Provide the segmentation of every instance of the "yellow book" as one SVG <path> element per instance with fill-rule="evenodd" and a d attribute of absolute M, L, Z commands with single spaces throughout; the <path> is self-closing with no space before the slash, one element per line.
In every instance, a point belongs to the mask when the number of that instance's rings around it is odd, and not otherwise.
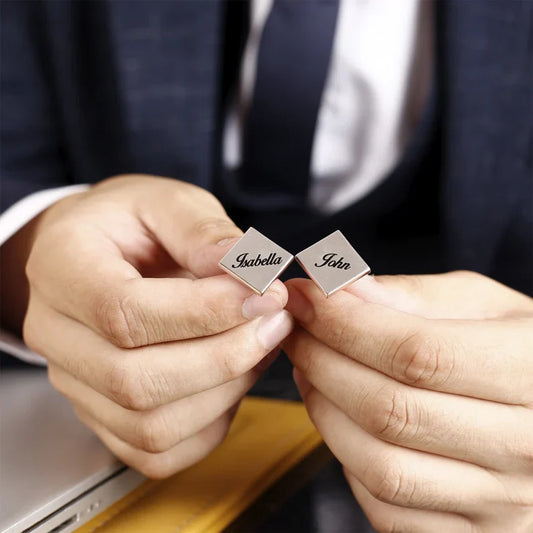
<path fill-rule="evenodd" d="M 323 441 L 308 417 L 302 403 L 247 397 L 242 403 L 228 436 L 222 445 L 201 462 L 163 481 L 148 481 L 77 530 L 77 533 L 143 533 L 147 532 L 168 533 L 219 533 L 241 514 L 256 498 L 319 445 Z"/>

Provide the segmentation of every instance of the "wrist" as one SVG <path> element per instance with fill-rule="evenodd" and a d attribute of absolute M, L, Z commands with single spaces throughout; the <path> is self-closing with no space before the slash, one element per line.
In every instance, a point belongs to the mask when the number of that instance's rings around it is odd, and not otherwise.
<path fill-rule="evenodd" d="M 2 302 L 0 316 L 3 327 L 21 336 L 22 325 L 28 302 L 29 289 L 25 273 L 25 266 L 41 215 L 38 215 L 9 238 L 1 247 L 0 262 L 0 298 Z"/>
<path fill-rule="evenodd" d="M 43 227 L 56 218 L 72 202 L 85 193 L 78 193 L 58 201 L 34 217 L 3 243 L 0 249 L 0 300 L 2 304 L 0 308 L 0 320 L 2 327 L 20 336 L 22 332 L 22 326 L 28 303 L 29 295 L 29 287 L 25 271 L 26 264 L 35 240 Z"/>

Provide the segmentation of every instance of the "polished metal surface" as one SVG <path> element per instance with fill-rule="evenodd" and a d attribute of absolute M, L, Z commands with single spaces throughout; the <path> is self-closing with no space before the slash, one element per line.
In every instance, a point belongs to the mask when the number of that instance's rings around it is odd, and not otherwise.
<path fill-rule="evenodd" d="M 370 268 L 355 250 L 341 232 L 337 230 L 331 234 L 296 255 L 296 259 L 309 276 L 322 290 L 327 298 L 331 295 L 370 272 Z"/>
<path fill-rule="evenodd" d="M 221 260 L 219 264 L 225 271 L 248 286 L 261 296 L 273 282 L 288 266 L 293 261 L 293 256 L 285 250 L 253 228 L 249 228 L 239 241 L 228 252 Z"/>

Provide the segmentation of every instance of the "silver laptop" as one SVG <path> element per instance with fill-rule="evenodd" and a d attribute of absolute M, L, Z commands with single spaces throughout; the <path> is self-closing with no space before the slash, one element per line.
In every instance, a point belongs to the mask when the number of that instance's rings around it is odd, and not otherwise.
<path fill-rule="evenodd" d="M 76 529 L 114 502 L 121 498 L 147 478 L 120 463 L 81 422 L 77 420 L 68 401 L 53 389 L 48 382 L 45 369 L 40 368 L 4 369 L 0 376 L 0 532 L 67 533 Z"/>

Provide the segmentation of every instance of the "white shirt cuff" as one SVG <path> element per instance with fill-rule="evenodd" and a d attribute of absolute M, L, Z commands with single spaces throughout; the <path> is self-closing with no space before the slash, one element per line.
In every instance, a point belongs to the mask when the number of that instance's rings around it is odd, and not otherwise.
<path fill-rule="evenodd" d="M 79 184 L 64 187 L 42 190 L 27 196 L 15 203 L 0 215 L 0 246 L 4 243 L 26 224 L 52 204 L 70 195 L 88 190 L 89 185 L 83 184 Z"/>

